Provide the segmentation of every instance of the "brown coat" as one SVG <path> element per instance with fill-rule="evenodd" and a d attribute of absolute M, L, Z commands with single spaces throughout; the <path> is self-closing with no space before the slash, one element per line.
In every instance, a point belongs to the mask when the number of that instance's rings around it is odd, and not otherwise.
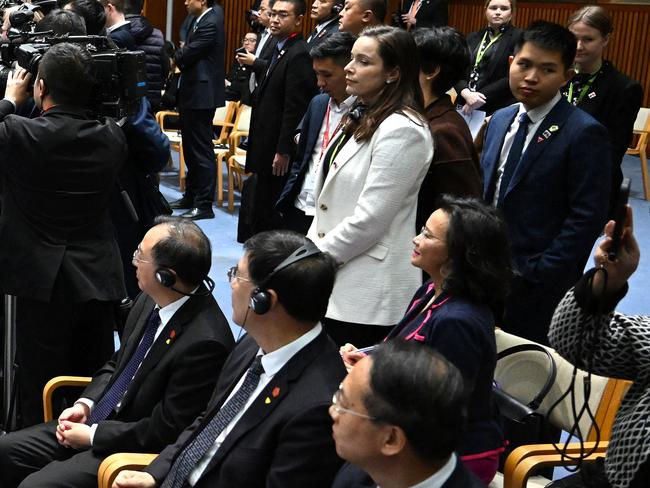
<path fill-rule="evenodd" d="M 462 117 L 458 114 L 449 97 L 445 95 L 426 107 L 425 114 L 434 138 L 434 157 L 418 194 L 418 209 L 416 221 L 416 232 L 422 227 L 432 212 L 438 208 L 436 202 L 439 196 L 446 193 L 457 197 L 482 197 L 482 176 L 480 168 L 478 155 L 472 141 L 472 137 L 468 127 Z"/>

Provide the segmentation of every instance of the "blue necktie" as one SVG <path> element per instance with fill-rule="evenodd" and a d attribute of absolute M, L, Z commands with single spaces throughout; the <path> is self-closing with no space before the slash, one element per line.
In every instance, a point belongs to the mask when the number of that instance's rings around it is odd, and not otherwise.
<path fill-rule="evenodd" d="M 257 356 L 246 373 L 243 383 L 237 392 L 219 410 L 190 443 L 180 453 L 173 464 L 161 488 L 181 488 L 185 483 L 189 475 L 203 457 L 210 449 L 219 435 L 232 421 L 245 405 L 257 387 L 261 375 L 264 371 L 261 361 L 261 356 Z"/>
<path fill-rule="evenodd" d="M 114 410 L 124 396 L 134 376 L 141 364 L 146 354 L 149 350 L 154 340 L 155 333 L 161 322 L 159 311 L 156 307 L 151 313 L 141 341 L 128 362 L 118 377 L 97 403 L 90 415 L 86 423 L 92 425 L 107 418 Z"/>
<path fill-rule="evenodd" d="M 519 126 L 514 138 L 513 143 L 504 166 L 503 174 L 501 180 L 497 202 L 497 207 L 501 206 L 510 182 L 518 164 L 521 158 L 526 138 L 528 126 L 530 119 L 526 113 L 522 113 L 519 117 Z"/>

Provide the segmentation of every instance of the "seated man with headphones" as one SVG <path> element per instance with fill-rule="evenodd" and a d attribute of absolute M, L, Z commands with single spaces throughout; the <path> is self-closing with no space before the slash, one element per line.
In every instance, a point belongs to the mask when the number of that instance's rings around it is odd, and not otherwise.
<path fill-rule="evenodd" d="M 207 276 L 211 263 L 211 242 L 194 222 L 176 217 L 159 217 L 134 252 L 133 264 L 137 269 L 138 284 L 142 291 L 129 314 L 120 349 L 96 374 L 77 402 L 62 412 L 58 420 L 34 426 L 0 437 L 0 484 L 1 488 L 46 486 L 50 487 L 93 488 L 97 486 L 97 471 L 102 459 L 116 452 L 159 452 L 175 439 L 205 407 L 223 364 L 235 344 L 229 325 L 211 293 L 214 284 Z"/>
<path fill-rule="evenodd" d="M 319 323 L 325 313 L 334 281 L 337 266 L 331 255 L 321 252 L 310 240 L 289 230 L 258 233 L 245 242 L 243 258 L 228 272 L 232 291 L 233 320 L 249 333 L 238 344 L 226 362 L 207 410 L 143 472 L 123 471 L 115 480 L 114 487 L 173 487 L 192 486 L 196 488 L 269 487 L 330 487 L 341 461 L 336 455 L 328 412 L 332 396 L 345 374 L 338 350 Z"/>

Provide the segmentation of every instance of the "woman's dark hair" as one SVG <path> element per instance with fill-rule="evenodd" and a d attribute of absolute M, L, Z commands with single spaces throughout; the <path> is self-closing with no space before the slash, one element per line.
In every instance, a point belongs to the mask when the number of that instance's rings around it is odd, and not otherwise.
<path fill-rule="evenodd" d="M 198 286 L 207 277 L 210 270 L 212 259 L 211 244 L 208 238 L 196 223 L 188 219 L 169 216 L 158 216 L 154 221 L 154 225 L 166 225 L 169 233 L 152 247 L 152 257 L 157 266 L 172 269 L 183 283 L 189 286 Z"/>
<path fill-rule="evenodd" d="M 605 37 L 614 31 L 612 19 L 607 10 L 601 6 L 593 5 L 589 5 L 583 7 L 571 15 L 566 23 L 568 27 L 578 22 L 582 22 L 587 25 L 598 30 L 604 38 Z"/>
<path fill-rule="evenodd" d="M 277 266 L 299 248 L 309 242 L 306 237 L 296 232 L 283 230 L 261 232 L 248 239 L 244 244 L 248 260 L 248 273 L 251 280 L 256 284 L 275 291 L 281 304 L 294 319 L 307 322 L 316 322 L 322 319 L 325 315 L 334 283 L 337 267 L 335 259 L 328 253 L 318 253 L 300 260 L 279 271 L 268 280 L 267 278 Z"/>
<path fill-rule="evenodd" d="M 442 96 L 464 77 L 469 70 L 471 59 L 468 45 L 463 35 L 455 29 L 450 27 L 417 28 L 413 33 L 413 37 L 417 46 L 420 60 L 420 70 L 424 73 L 429 74 L 440 68 L 439 74 L 432 82 L 432 92 L 437 97 Z"/>
<path fill-rule="evenodd" d="M 449 259 L 448 272 L 443 281 L 442 288 L 449 294 L 465 298 L 475 302 L 492 305 L 503 300 L 508 292 L 513 273 L 507 226 L 496 210 L 475 198 L 453 198 L 447 195 L 442 195 L 439 206 L 447 215 L 449 220 L 446 239 Z"/>
<path fill-rule="evenodd" d="M 399 77 L 395 82 L 386 84 L 375 103 L 367 108 L 363 117 L 356 121 L 348 116 L 344 130 L 348 133 L 353 132 L 354 136 L 357 141 L 369 140 L 377 128 L 386 118 L 394 113 L 405 113 L 409 111 L 415 114 L 419 114 L 423 125 L 427 123 L 421 115 L 423 110 L 423 101 L 419 83 L 419 62 L 415 42 L 410 34 L 402 29 L 386 26 L 376 26 L 364 29 L 359 37 L 372 37 L 378 42 L 378 52 L 386 70 L 399 69 Z"/>
<path fill-rule="evenodd" d="M 404 431 L 410 446 L 421 460 L 428 462 L 446 459 L 457 448 L 466 419 L 467 390 L 461 374 L 457 368 L 432 348 L 397 338 L 381 344 L 373 351 L 368 390 L 362 401 L 369 415 L 373 417 L 375 422 L 398 426 Z"/>

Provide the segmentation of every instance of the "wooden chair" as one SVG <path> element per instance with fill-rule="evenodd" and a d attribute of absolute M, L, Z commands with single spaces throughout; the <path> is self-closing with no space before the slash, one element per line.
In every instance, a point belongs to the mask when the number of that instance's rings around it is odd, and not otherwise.
<path fill-rule="evenodd" d="M 238 148 L 240 137 L 248 136 L 248 132 L 234 132 L 231 136 L 231 145 L 234 149 L 232 154 L 228 159 L 227 165 L 228 171 L 228 183 L 229 187 L 228 198 L 228 211 L 232 213 L 234 210 L 234 199 L 235 177 L 237 180 L 237 185 L 240 192 L 242 191 L 244 178 L 251 174 L 245 172 L 246 158 L 246 151 L 240 149 Z"/>
<path fill-rule="evenodd" d="M 650 183 L 648 174 L 647 159 L 648 134 L 650 133 L 650 108 L 642 108 L 639 109 L 634 125 L 634 134 L 638 135 L 636 146 L 633 148 L 628 148 L 625 154 L 639 156 L 640 160 L 643 183 L 644 196 L 645 200 L 650 200 Z"/>
<path fill-rule="evenodd" d="M 98 488 L 111 488 L 115 479 L 120 472 L 124 470 L 141 470 L 150 464 L 157 456 L 157 454 L 139 453 L 116 453 L 105 458 L 100 465 L 98 472 Z"/>
<path fill-rule="evenodd" d="M 160 127 L 162 132 L 166 135 L 170 142 L 170 148 L 179 153 L 179 187 L 181 192 L 184 192 L 185 188 L 185 167 L 184 154 L 182 148 L 182 140 L 180 130 L 173 130 L 165 126 L 165 121 L 167 117 L 174 116 L 179 117 L 179 113 L 174 111 L 158 111 L 155 116 L 157 122 Z"/>
<path fill-rule="evenodd" d="M 229 136 L 227 144 L 223 144 L 221 148 L 215 148 L 215 157 L 217 169 L 217 205 L 220 206 L 223 204 L 223 172 L 222 165 L 225 164 L 228 168 L 228 158 L 233 155 L 239 153 L 236 151 L 242 151 L 238 147 L 242 137 L 247 136 L 249 131 L 252 109 L 249 105 L 240 104 L 237 110 L 231 133 L 238 135 L 235 139 Z M 229 194 L 229 201 L 234 187 L 229 186 L 228 190 Z M 232 143 L 234 139 L 236 142 L 234 146 Z"/>
<path fill-rule="evenodd" d="M 91 377 L 69 376 L 59 376 L 53 378 L 46 383 L 43 390 L 44 423 L 53 420 L 53 415 L 52 398 L 53 394 L 57 388 L 75 386 L 80 387 L 87 386 L 92 379 Z"/>
<path fill-rule="evenodd" d="M 546 486 L 550 481 L 540 476 L 532 476 L 533 472 L 542 467 L 567 465 L 572 463 L 564 462 L 551 444 L 538 444 L 517 447 L 506 460 L 501 483 L 498 478 L 489 487 L 521 488 L 540 487 Z M 600 443 L 597 451 L 590 456 L 591 461 L 604 453 L 610 436 L 615 415 L 631 382 L 591 375 L 591 393 L 589 399 L 589 406 L 600 429 Z M 547 358 L 538 353 L 522 353 L 506 357 L 500 361 L 495 372 L 495 379 L 508 393 L 523 402 L 531 401 L 531 387 L 534 392 L 537 387 L 532 380 L 538 374 L 540 365 L 547 363 Z M 552 349 L 547 348 L 555 360 L 557 371 L 555 383 L 538 409 L 539 413 L 545 414 L 567 389 L 570 383 L 573 371 L 573 366 Z M 552 424 L 566 431 L 570 429 L 573 422 L 571 402 L 569 396 L 551 411 L 550 420 Z M 532 342 L 497 329 L 496 334 L 497 350 L 501 351 L 514 345 Z M 596 431 L 590 419 L 583 415 L 580 422 L 580 431 L 588 434 L 583 438 L 591 448 L 595 445 Z M 583 405 L 583 386 L 587 373 L 579 369 L 575 387 L 577 405 Z M 570 444 L 569 452 L 575 454 L 579 451 L 579 443 Z"/>

